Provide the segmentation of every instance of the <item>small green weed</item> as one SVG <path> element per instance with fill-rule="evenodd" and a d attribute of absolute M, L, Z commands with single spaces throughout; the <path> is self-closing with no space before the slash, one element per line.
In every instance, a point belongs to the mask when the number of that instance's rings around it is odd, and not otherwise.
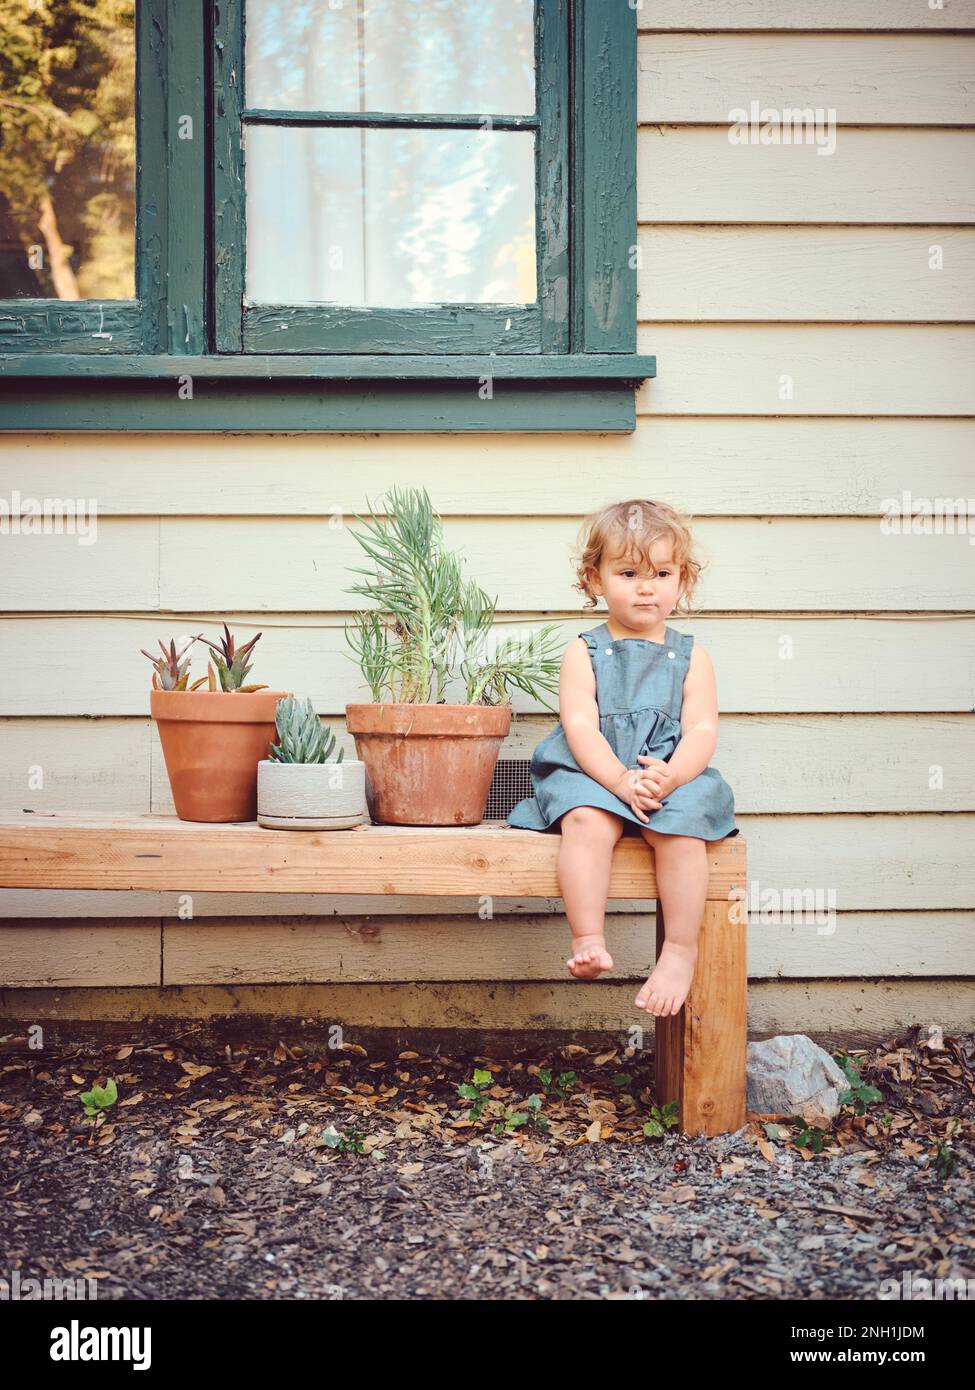
<path fill-rule="evenodd" d="M 660 1138 L 664 1136 L 667 1130 L 678 1123 L 678 1104 L 675 1100 L 659 1108 L 653 1105 L 650 1112 L 651 1118 L 643 1125 L 643 1132 L 647 1138 Z"/>
<path fill-rule="evenodd" d="M 95 1119 L 101 1111 L 115 1104 L 117 1099 L 117 1087 L 114 1078 L 109 1077 L 104 1087 L 95 1083 L 89 1091 L 81 1093 L 79 1098 L 85 1107 L 85 1117 L 91 1120 Z"/>
<path fill-rule="evenodd" d="M 459 1084 L 456 1089 L 459 1097 L 472 1102 L 468 1109 L 468 1118 L 473 1121 L 481 1118 L 488 1099 L 486 1092 L 493 1082 L 493 1077 L 491 1072 L 481 1069 L 474 1069 L 472 1082 Z"/>

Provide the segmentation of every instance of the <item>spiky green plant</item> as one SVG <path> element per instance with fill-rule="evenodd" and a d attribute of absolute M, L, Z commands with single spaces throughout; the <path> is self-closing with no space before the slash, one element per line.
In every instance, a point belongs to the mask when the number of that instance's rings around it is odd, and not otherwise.
<path fill-rule="evenodd" d="M 276 725 L 279 743 L 270 745 L 269 758 L 273 761 L 296 764 L 319 764 L 329 761 L 342 762 L 343 750 L 339 749 L 337 756 L 332 757 L 337 742 L 329 726 L 323 726 L 310 700 L 299 701 L 290 695 L 278 701 L 276 707 Z"/>
<path fill-rule="evenodd" d="M 387 692 L 390 702 L 441 703 L 456 668 L 466 687 L 466 704 L 501 705 L 510 699 L 509 686 L 519 687 L 554 713 L 541 692 L 557 692 L 561 653 L 557 624 L 547 625 L 526 639 L 509 638 L 496 652 L 488 653 L 497 602 L 462 574 L 463 558 L 446 549 L 443 526 L 425 489 L 392 487 L 375 505 L 369 502 L 370 518 L 356 517 L 366 529 L 353 534 L 373 563 L 373 568 L 351 567 L 366 578 L 345 590 L 372 599 L 374 608 L 354 614 L 344 633 L 377 704 Z"/>
<path fill-rule="evenodd" d="M 170 691 L 186 690 L 189 677 L 190 659 L 187 655 L 192 645 L 200 639 L 200 634 L 186 638 L 177 649 L 175 639 L 171 639 L 168 650 L 162 640 L 157 641 L 162 655 L 157 657 L 144 649 L 139 650 L 149 659 L 155 669 L 152 681 L 153 688 Z"/>
<path fill-rule="evenodd" d="M 244 679 L 252 667 L 247 659 L 262 634 L 258 633 L 241 647 L 237 647 L 226 623 L 224 623 L 224 635 L 218 645 L 201 635 L 201 640 L 214 652 L 213 663 L 216 668 L 216 675 L 222 691 L 245 693 L 267 688 L 266 684 L 244 684 Z M 217 687 L 211 668 L 209 685 L 211 690 Z"/>
<path fill-rule="evenodd" d="M 346 640 L 355 649 L 362 674 L 370 688 L 374 702 L 379 703 L 381 699 L 381 690 L 391 683 L 393 652 L 386 625 L 376 610 L 355 613 L 353 620 L 354 628 L 345 627 Z"/>

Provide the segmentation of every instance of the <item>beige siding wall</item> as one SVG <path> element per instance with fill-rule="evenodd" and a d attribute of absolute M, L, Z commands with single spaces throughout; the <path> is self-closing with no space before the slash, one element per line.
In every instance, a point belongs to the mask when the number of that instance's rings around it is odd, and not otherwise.
<path fill-rule="evenodd" d="M 734 787 L 755 888 L 835 893 L 836 931 L 753 916 L 750 939 L 751 1031 L 880 1032 L 910 1021 L 972 1027 L 975 908 L 975 552 L 966 535 L 886 536 L 879 525 L 884 498 L 974 499 L 975 132 L 975 3 L 953 0 L 930 10 L 924 0 L 656 0 L 639 11 L 639 349 L 658 354 L 658 377 L 639 391 L 635 436 L 0 436 L 0 493 L 98 499 L 98 543 L 5 536 L 0 544 L 4 614 L 0 627 L 0 759 L 4 810 L 171 811 L 168 786 L 147 709 L 144 645 L 228 615 L 241 631 L 264 630 L 254 676 L 310 695 L 344 737 L 344 702 L 368 697 L 341 635 L 356 544 L 329 516 L 355 513 L 394 481 L 426 486 L 482 585 L 498 594 L 505 623 L 562 619 L 566 638 L 590 624 L 571 588 L 570 551 L 583 512 L 633 493 L 664 497 L 693 513 L 707 561 L 698 618 L 686 625 L 715 658 L 723 722 L 715 763 Z M 381 1020 L 375 980 L 442 981 L 406 1009 L 410 1021 L 491 1020 L 494 994 L 478 981 L 535 981 L 503 986 L 503 1021 L 603 1027 L 632 1017 L 626 989 L 601 996 L 599 1009 L 562 975 L 566 930 L 559 906 L 504 902 L 490 934 L 465 902 L 384 901 L 396 934 L 360 939 L 367 899 L 335 899 L 314 932 L 288 918 L 321 910 L 318 901 L 197 896 L 196 914 L 215 919 L 203 945 L 171 931 L 175 903 L 161 894 L 0 894 L 12 983 L 57 986 L 98 982 L 92 966 L 106 947 L 123 960 L 117 983 L 151 987 L 166 956 L 175 982 L 202 985 L 255 975 L 283 986 L 322 975 L 363 984 L 361 1016 Z M 835 108 L 836 151 L 729 143 L 728 113 L 755 100 L 765 107 Z M 647 966 L 653 931 L 640 904 L 623 904 L 612 922 L 621 968 L 634 975 Z M 552 722 L 521 699 L 506 756 L 526 756 Z M 468 920 L 470 939 L 458 935 L 446 912 Z M 30 790 L 29 769 L 41 767 L 44 788 Z"/>

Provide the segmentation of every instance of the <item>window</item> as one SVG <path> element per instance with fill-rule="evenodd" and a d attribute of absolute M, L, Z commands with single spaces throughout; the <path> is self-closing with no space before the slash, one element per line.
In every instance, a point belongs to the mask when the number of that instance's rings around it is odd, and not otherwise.
<path fill-rule="evenodd" d="M 624 0 L 183 0 L 9 0 L 0 23 L 0 427 L 221 429 L 633 429 L 633 386 L 654 371 L 654 359 L 636 355 L 635 267 L 636 11 Z"/>
<path fill-rule="evenodd" d="M 64 0 L 42 5 L 12 0 L 0 9 L 0 352 L 54 349 L 76 352 L 138 352 L 158 349 L 158 305 L 152 301 L 152 284 L 166 269 L 158 250 L 159 210 L 136 180 L 137 148 L 157 169 L 163 160 L 164 131 L 153 111 L 158 111 L 158 90 L 154 83 L 148 6 L 142 6 L 137 34 L 135 0 L 101 0 L 93 5 Z M 143 91 L 137 133 L 136 69 Z"/>

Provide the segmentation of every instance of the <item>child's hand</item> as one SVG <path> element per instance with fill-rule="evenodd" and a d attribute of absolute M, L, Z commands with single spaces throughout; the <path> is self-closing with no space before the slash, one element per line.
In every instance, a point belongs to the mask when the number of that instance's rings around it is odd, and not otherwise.
<path fill-rule="evenodd" d="M 638 768 L 628 768 L 613 788 L 616 795 L 630 806 L 635 815 L 643 822 L 648 823 L 649 818 L 644 811 L 660 809 L 660 804 L 643 784 L 644 771 Z"/>
<path fill-rule="evenodd" d="M 638 761 L 646 765 L 638 773 L 642 787 L 651 795 L 661 801 L 680 784 L 668 763 L 648 755 L 638 755 Z"/>

